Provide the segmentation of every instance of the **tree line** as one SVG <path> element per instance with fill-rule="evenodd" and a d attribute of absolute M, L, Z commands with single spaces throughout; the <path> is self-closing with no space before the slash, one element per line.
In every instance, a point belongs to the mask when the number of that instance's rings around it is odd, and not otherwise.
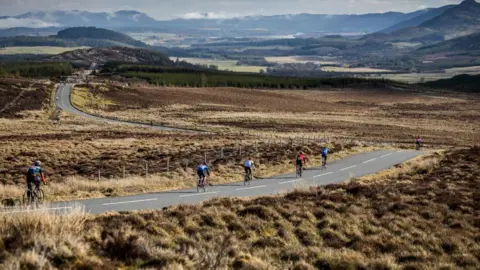
<path fill-rule="evenodd" d="M 67 76 L 73 73 L 73 68 L 71 64 L 67 62 L 9 62 L 5 63 L 0 63 L 0 76 L 28 77 L 34 78 L 43 77 L 52 77 Z"/>
<path fill-rule="evenodd" d="M 278 76 L 271 76 L 262 74 L 238 73 L 225 71 L 194 69 L 189 68 L 167 67 L 140 65 L 127 65 L 111 66 L 107 65 L 102 71 L 120 75 L 129 78 L 138 78 L 143 79 L 152 84 L 165 86 L 204 87 L 229 87 L 252 88 L 294 89 L 309 89 L 331 87 L 335 88 L 350 87 L 382 87 L 389 84 L 393 84 L 393 82 L 385 79 L 370 79 L 349 77 L 317 78 Z"/>

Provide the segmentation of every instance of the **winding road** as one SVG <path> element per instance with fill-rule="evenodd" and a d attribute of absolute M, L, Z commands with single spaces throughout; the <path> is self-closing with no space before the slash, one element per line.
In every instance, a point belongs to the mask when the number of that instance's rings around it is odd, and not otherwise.
<path fill-rule="evenodd" d="M 67 83 L 63 83 L 58 86 L 56 97 L 56 107 L 66 112 L 71 113 L 75 115 L 81 116 L 85 118 L 94 120 L 103 121 L 110 123 L 117 124 L 123 124 L 141 127 L 151 128 L 159 130 L 170 131 L 184 131 L 191 132 L 196 130 L 175 128 L 166 126 L 152 125 L 145 124 L 112 119 L 103 118 L 101 117 L 86 113 L 75 108 L 71 103 L 70 97 L 74 84 Z"/>
<path fill-rule="evenodd" d="M 359 154 L 345 159 L 329 163 L 326 171 L 319 168 L 307 168 L 301 178 L 297 178 L 295 173 L 291 173 L 260 180 L 253 180 L 250 185 L 245 186 L 243 182 L 210 186 L 205 192 L 199 192 L 195 189 L 188 189 L 120 197 L 92 199 L 53 203 L 39 209 L 5 209 L 6 212 L 15 213 L 29 211 L 39 211 L 68 212 L 79 207 L 83 208 L 87 212 L 95 214 L 111 211 L 126 211 L 155 209 L 182 204 L 195 204 L 216 197 L 249 197 L 279 194 L 291 190 L 296 187 L 306 187 L 340 183 L 352 177 L 359 177 L 371 174 L 386 169 L 424 153 L 422 151 L 408 150 L 384 150 Z M 97 116 L 90 115 L 76 109 L 71 105 L 70 95 L 73 84 L 60 84 L 57 93 L 57 107 L 67 112 L 95 120 L 146 127 L 164 130 L 179 130 L 174 128 L 148 125 L 101 118 Z M 192 182 L 196 179 L 192 175 Z"/>

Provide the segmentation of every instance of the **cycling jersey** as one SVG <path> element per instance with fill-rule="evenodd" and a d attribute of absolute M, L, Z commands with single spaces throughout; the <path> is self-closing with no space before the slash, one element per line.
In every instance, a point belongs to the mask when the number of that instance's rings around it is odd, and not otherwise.
<path fill-rule="evenodd" d="M 44 182 L 45 184 L 45 181 L 42 168 L 38 166 L 32 166 L 28 169 L 27 174 L 27 182 Z"/>
<path fill-rule="evenodd" d="M 329 149 L 325 147 L 325 148 L 322 149 L 321 154 L 323 156 L 327 156 L 329 151 Z"/>
<path fill-rule="evenodd" d="M 197 167 L 197 175 L 200 177 L 205 177 L 205 173 L 209 174 L 209 169 L 207 165 L 201 165 Z"/>
<path fill-rule="evenodd" d="M 209 169 L 207 165 L 201 165 L 197 168 L 197 172 L 208 172 Z"/>
<path fill-rule="evenodd" d="M 251 160 L 246 160 L 244 164 L 244 165 L 246 168 L 250 168 L 254 166 L 254 162 Z"/>
<path fill-rule="evenodd" d="M 305 155 L 304 154 L 300 154 L 297 156 L 297 160 L 300 161 L 304 162 L 305 160 Z"/>

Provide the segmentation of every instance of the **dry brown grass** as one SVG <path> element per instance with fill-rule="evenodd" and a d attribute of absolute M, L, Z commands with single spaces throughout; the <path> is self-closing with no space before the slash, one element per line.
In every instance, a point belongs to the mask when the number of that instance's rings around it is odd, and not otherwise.
<path fill-rule="evenodd" d="M 81 108 L 96 114 L 141 122 L 156 123 L 234 133 L 250 131 L 265 133 L 278 136 L 321 136 L 356 139 L 362 141 L 410 144 L 417 135 L 423 136 L 427 144 L 437 147 L 467 145 L 471 145 L 474 140 L 480 137 L 480 112 L 477 100 L 443 96 L 426 96 L 418 93 L 386 90 L 364 91 L 353 90 L 329 91 L 260 90 L 227 88 L 199 88 L 132 87 L 124 89 L 109 85 L 110 90 L 99 93 L 100 99 L 114 104 L 99 107 L 86 105 Z"/>
<path fill-rule="evenodd" d="M 253 157 L 258 164 L 257 177 L 265 177 L 292 171 L 295 153 L 301 149 L 312 155 L 318 155 L 321 145 L 319 141 L 296 141 L 293 147 L 288 140 L 277 138 L 258 138 L 247 134 L 240 137 L 236 135 L 214 135 L 153 131 L 148 129 L 117 125 L 112 125 L 85 119 L 62 113 L 59 122 L 47 120 L 48 109 L 43 111 L 26 111 L 23 119 L 0 119 L 1 159 L 8 161 L 0 164 L 0 198 L 6 205 L 19 204 L 25 189 L 25 171 L 34 160 L 41 160 L 49 183 L 44 188 L 48 201 L 124 195 L 193 187 L 196 176 L 194 169 L 199 161 L 203 161 L 206 152 L 207 160 L 213 171 L 212 183 L 219 184 L 239 181 L 243 178 L 241 165 L 247 156 Z M 333 150 L 332 157 L 339 158 L 365 151 L 369 151 L 384 147 L 369 146 L 359 143 L 336 143 L 330 145 Z M 148 179 L 144 168 L 148 161 Z M 317 157 L 313 164 L 320 163 Z M 167 173 L 167 161 L 170 165 Z M 98 182 L 98 170 L 101 176 Z M 221 157 L 222 148 L 224 153 Z"/>
<path fill-rule="evenodd" d="M 79 269 L 157 268 L 166 269 L 457 269 L 476 269 L 480 263 L 480 227 L 478 198 L 480 187 L 480 147 L 451 151 L 443 155 L 424 157 L 425 164 L 410 171 L 406 169 L 396 177 L 374 182 L 359 182 L 298 190 L 282 196 L 263 197 L 252 200 L 221 198 L 210 200 L 201 205 L 172 207 L 165 210 L 135 213 L 111 213 L 95 217 L 75 216 L 53 216 L 42 214 L 14 216 L 0 214 L 0 243 L 5 247 L 0 255 L 0 267 L 8 269 L 24 269 L 30 266 L 42 266 L 46 268 Z M 427 166 L 432 157 L 437 157 L 439 161 Z M 44 241 L 32 242 L 35 237 L 23 237 L 33 235 Z"/>

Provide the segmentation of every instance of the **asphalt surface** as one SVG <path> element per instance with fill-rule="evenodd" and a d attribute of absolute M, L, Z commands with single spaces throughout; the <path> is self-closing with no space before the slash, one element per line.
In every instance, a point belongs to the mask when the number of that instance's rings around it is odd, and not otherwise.
<path fill-rule="evenodd" d="M 421 151 L 407 150 L 386 150 L 359 154 L 345 159 L 330 163 L 325 170 L 318 168 L 307 168 L 303 173 L 302 177 L 296 177 L 295 172 L 260 180 L 253 180 L 250 185 L 245 186 L 243 182 L 211 186 L 204 192 L 199 192 L 195 189 L 176 190 L 172 191 L 111 198 L 103 198 L 55 203 L 47 205 L 40 209 L 9 209 L 8 212 L 41 211 L 68 212 L 79 207 L 90 213 L 96 214 L 111 211 L 126 211 L 155 209 L 182 204 L 196 204 L 215 197 L 251 197 L 280 194 L 298 187 L 304 187 L 324 185 L 342 182 L 353 177 L 359 177 L 387 169 L 423 153 Z M 196 177 L 192 176 L 192 182 L 196 181 Z"/>

